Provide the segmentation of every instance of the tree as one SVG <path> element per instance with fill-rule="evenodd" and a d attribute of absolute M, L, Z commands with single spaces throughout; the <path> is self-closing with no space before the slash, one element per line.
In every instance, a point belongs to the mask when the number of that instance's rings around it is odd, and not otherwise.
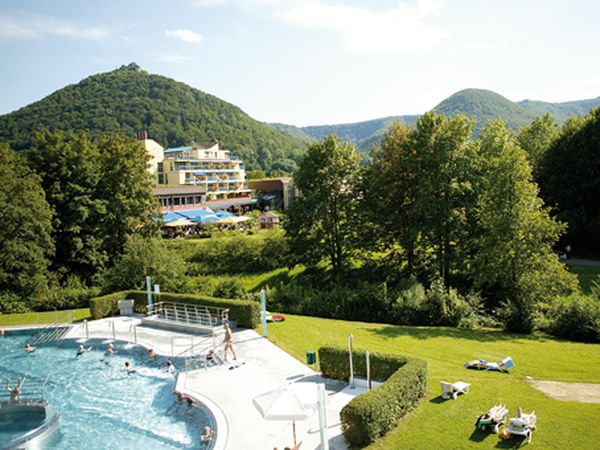
<path fill-rule="evenodd" d="M 114 266 L 108 271 L 103 291 L 110 292 L 127 289 L 145 289 L 145 282 L 146 276 L 152 277 L 153 283 L 160 284 L 162 290 L 166 292 L 177 292 L 184 282 L 185 276 L 185 261 L 176 251 L 170 250 L 161 238 L 147 238 L 137 235 L 132 235 L 127 238 L 123 254 Z"/>
<path fill-rule="evenodd" d="M 540 162 L 547 151 L 559 135 L 559 131 L 555 120 L 547 113 L 542 116 L 535 119 L 529 124 L 521 129 L 517 137 L 517 142 L 520 147 L 526 151 L 528 160 L 531 166 L 535 178 L 537 178 Z"/>
<path fill-rule="evenodd" d="M 96 197 L 104 203 L 100 232 L 102 236 L 102 246 L 109 258 L 109 262 L 113 263 L 123 251 L 127 238 L 132 235 L 137 234 L 148 237 L 157 236 L 159 225 L 157 220 L 158 212 L 158 203 L 152 192 L 152 180 L 147 170 L 149 157 L 145 149 L 138 142 L 126 140 L 120 136 L 115 135 L 102 138 L 98 145 L 100 154 L 99 163 L 101 174 L 96 191 Z"/>
<path fill-rule="evenodd" d="M 537 185 L 532 181 L 531 167 L 528 162 L 526 152 L 518 146 L 502 121 L 487 124 L 480 138 L 481 166 L 481 177 L 479 181 L 476 214 L 478 230 L 473 241 L 475 247 L 472 265 L 475 286 L 494 293 L 498 299 L 506 302 L 506 326 L 512 331 L 529 332 L 533 329 L 535 314 L 538 305 L 555 295 L 576 287 L 575 279 L 568 274 L 551 248 L 564 229 L 564 225 L 554 221 L 538 196 Z"/>
<path fill-rule="evenodd" d="M 549 205 L 556 208 L 556 215 L 559 220 L 566 222 L 569 226 L 565 241 L 570 243 L 577 250 L 600 251 L 600 202 L 597 197 L 600 190 L 600 108 L 597 108 L 584 118 L 571 119 L 563 125 L 560 135 L 546 153 L 541 163 L 539 180 L 542 196 Z"/>
<path fill-rule="evenodd" d="M 418 173 L 415 169 L 415 154 L 408 128 L 399 122 L 391 125 L 381 143 L 379 148 L 375 148 L 371 154 L 372 162 L 365 171 L 363 179 L 363 197 L 360 208 L 369 224 L 370 232 L 365 234 L 365 241 L 387 250 L 391 250 L 391 258 L 406 256 L 409 276 L 413 274 L 415 266 L 415 252 L 421 229 L 421 223 L 414 207 L 418 199 Z M 395 265 L 401 266 L 401 260 L 396 260 Z"/>
<path fill-rule="evenodd" d="M 11 293 L 23 299 L 33 300 L 47 285 L 47 271 L 54 247 L 51 237 L 52 221 L 52 212 L 46 200 L 39 178 L 27 167 L 24 161 L 5 144 L 0 144 L 0 225 L 0 291 L 5 297 Z"/>
<path fill-rule="evenodd" d="M 57 249 L 52 261 L 52 269 L 58 272 L 61 278 L 65 278 L 68 274 L 74 274 L 87 281 L 104 268 L 108 258 L 103 248 L 103 238 L 100 228 L 100 218 L 105 210 L 105 203 L 97 197 L 96 189 L 101 176 L 98 148 L 84 134 L 66 136 L 59 132 L 45 132 L 36 135 L 36 142 L 28 154 L 32 167 L 40 176 L 47 200 L 53 210 L 52 237 Z"/>
<path fill-rule="evenodd" d="M 347 143 L 340 143 L 334 135 L 311 145 L 294 175 L 294 180 L 301 194 L 289 213 L 289 223 L 285 231 L 290 239 L 291 253 L 298 255 L 300 259 L 309 264 L 318 264 L 323 258 L 327 258 L 335 274 L 339 275 L 346 265 L 347 257 L 353 246 L 357 228 L 356 211 L 358 200 L 359 157 L 354 147 Z"/>

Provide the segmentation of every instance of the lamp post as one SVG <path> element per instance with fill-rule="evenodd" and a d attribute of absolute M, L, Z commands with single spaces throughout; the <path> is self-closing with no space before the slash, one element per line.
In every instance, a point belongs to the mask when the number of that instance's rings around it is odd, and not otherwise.
<path fill-rule="evenodd" d="M 353 335 L 349 334 L 348 338 L 349 342 L 349 366 L 350 374 L 349 383 L 352 389 L 355 387 L 354 382 L 353 361 L 353 350 L 352 346 L 353 340 Z"/>
<path fill-rule="evenodd" d="M 264 289 L 261 289 L 260 293 L 261 309 L 261 314 L 262 332 L 262 336 L 266 338 L 268 337 L 268 333 L 266 317 L 266 294 Z"/>

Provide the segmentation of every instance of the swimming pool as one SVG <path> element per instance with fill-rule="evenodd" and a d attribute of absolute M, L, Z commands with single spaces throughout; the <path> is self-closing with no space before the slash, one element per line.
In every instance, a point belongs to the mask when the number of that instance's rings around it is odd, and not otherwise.
<path fill-rule="evenodd" d="M 59 441 L 47 448 L 64 450 L 95 449 L 184 449 L 199 448 L 199 439 L 205 424 L 214 429 L 214 420 L 208 410 L 198 407 L 188 408 L 187 404 L 179 404 L 173 392 L 175 377 L 165 371 L 166 358 L 158 357 L 153 361 L 148 360 L 146 348 L 118 342 L 114 343 L 115 353 L 108 358 L 104 355 L 106 344 L 101 340 L 89 340 L 84 345 L 93 349 L 76 358 L 76 351 L 79 344 L 73 340 L 62 340 L 38 346 L 35 352 L 29 354 L 24 352 L 23 347 L 32 331 L 8 331 L 0 341 L 0 376 L 3 384 L 0 388 L 5 390 L 6 376 L 14 383 L 19 376 L 25 376 L 25 387 L 28 382 L 41 382 L 49 376 L 44 396 L 60 415 L 61 433 Z M 124 369 L 125 361 L 130 361 L 136 372 L 128 375 Z"/>

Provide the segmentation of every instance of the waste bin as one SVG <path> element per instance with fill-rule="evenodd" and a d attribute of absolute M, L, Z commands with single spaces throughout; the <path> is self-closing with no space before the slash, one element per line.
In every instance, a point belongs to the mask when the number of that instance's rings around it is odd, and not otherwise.
<path fill-rule="evenodd" d="M 125 316 L 132 316 L 133 314 L 133 310 L 134 300 L 126 299 L 118 302 L 118 306 L 120 311 L 120 315 Z"/>
<path fill-rule="evenodd" d="M 314 351 L 307 351 L 306 354 L 306 361 L 307 365 L 317 364 L 316 363 L 316 352 Z"/>

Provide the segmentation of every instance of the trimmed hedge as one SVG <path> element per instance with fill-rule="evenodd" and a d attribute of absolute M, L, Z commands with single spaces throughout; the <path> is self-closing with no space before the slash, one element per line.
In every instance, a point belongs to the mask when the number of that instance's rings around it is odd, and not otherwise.
<path fill-rule="evenodd" d="M 351 447 L 361 447 L 367 445 L 388 432 L 397 425 L 402 417 L 425 395 L 427 387 L 427 363 L 419 359 L 396 355 L 377 353 L 371 353 L 371 379 L 387 380 L 379 387 L 356 397 L 343 408 L 340 414 L 343 434 Z M 325 377 L 344 380 L 348 379 L 350 374 L 348 352 L 344 347 L 327 347 L 319 348 L 320 369 Z M 366 376 L 366 362 L 363 350 L 353 350 L 353 359 L 354 372 L 356 376 Z"/>
<path fill-rule="evenodd" d="M 165 301 L 182 303 L 197 304 L 205 306 L 227 308 L 229 309 L 229 319 L 236 321 L 237 325 L 244 328 L 254 328 L 259 324 L 260 318 L 260 305 L 256 302 L 252 301 L 223 299 L 200 295 L 165 293 L 160 293 L 160 300 Z M 147 303 L 147 295 L 146 291 L 135 291 L 123 291 L 95 298 L 90 301 L 90 310 L 94 319 L 110 316 L 118 313 L 118 301 L 125 299 L 134 299 L 134 309 L 139 312 L 145 312 Z"/>

